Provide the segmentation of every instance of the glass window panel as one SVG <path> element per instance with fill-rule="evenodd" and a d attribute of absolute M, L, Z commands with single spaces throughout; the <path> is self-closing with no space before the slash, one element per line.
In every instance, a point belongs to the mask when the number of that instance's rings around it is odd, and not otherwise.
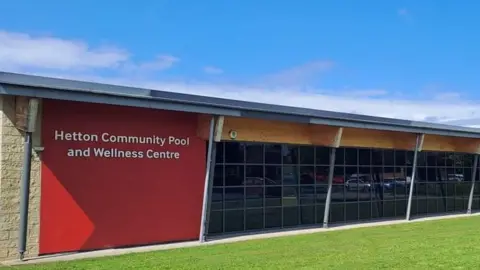
<path fill-rule="evenodd" d="M 330 217 L 329 219 L 331 224 L 340 223 L 344 223 L 345 221 L 345 204 L 343 203 L 332 203 L 330 207 Z"/>
<path fill-rule="evenodd" d="M 427 199 L 427 213 L 430 214 L 434 214 L 438 213 L 437 202 L 435 197 L 428 196 Z"/>
<path fill-rule="evenodd" d="M 467 182 L 471 181 L 471 179 L 467 179 L 465 176 L 464 168 L 457 168 L 455 167 L 452 171 L 452 175 L 448 175 L 449 181 L 460 182 Z"/>
<path fill-rule="evenodd" d="M 417 173 L 415 181 L 418 182 L 428 182 L 428 168 L 431 168 L 429 167 L 418 167 L 417 169 Z"/>
<path fill-rule="evenodd" d="M 446 203 L 446 212 L 450 212 L 455 211 L 455 200 L 457 200 L 453 197 L 448 197 L 445 199 Z"/>
<path fill-rule="evenodd" d="M 403 166 L 407 165 L 406 158 L 406 151 L 402 150 L 395 150 L 395 165 L 404 167 Z"/>
<path fill-rule="evenodd" d="M 281 206 L 282 204 L 282 187 L 266 187 L 265 190 L 265 203 L 267 207 L 272 206 Z"/>
<path fill-rule="evenodd" d="M 342 202 L 352 200 L 357 201 L 358 199 L 358 192 L 350 192 L 346 190 L 345 185 L 341 184 L 333 184 L 332 187 L 331 201 L 334 202 Z M 328 190 L 328 186 L 327 184 L 327 188 Z M 317 193 L 317 197 L 318 199 L 318 195 Z M 325 196 L 326 198 L 326 193 Z"/>
<path fill-rule="evenodd" d="M 474 155 L 472 154 L 463 154 L 463 166 L 466 167 L 470 168 L 474 166 L 473 165 Z"/>
<path fill-rule="evenodd" d="M 430 166 L 428 163 L 429 160 L 428 153 L 423 151 L 417 153 L 417 167 L 421 167 Z M 412 151 L 408 151 L 406 155 L 406 162 L 409 168 L 413 166 L 414 155 L 414 152 Z"/>
<path fill-rule="evenodd" d="M 371 155 L 371 149 L 360 148 L 359 151 L 358 156 L 359 154 L 359 164 L 362 165 L 370 165 L 372 164 Z"/>
<path fill-rule="evenodd" d="M 328 190 L 328 185 L 324 184 L 326 185 L 317 185 L 316 188 L 316 202 L 321 204 L 325 203 L 326 197 Z M 340 197 L 337 195 L 333 195 L 335 191 L 336 190 L 332 189 L 332 200 L 339 201 L 338 197 Z M 343 198 L 343 191 L 342 193 L 341 198 Z M 340 200 L 343 201 L 343 200 L 344 199 Z M 479 189 L 480 191 L 480 188 Z M 480 195 L 480 192 L 479 193 Z"/>
<path fill-rule="evenodd" d="M 264 188 L 262 187 L 247 187 L 246 190 L 246 207 L 262 207 L 263 205 L 264 192 Z"/>
<path fill-rule="evenodd" d="M 417 215 L 421 215 L 419 216 L 426 215 L 428 212 L 428 202 L 426 198 L 427 197 L 419 197 L 417 200 Z"/>
<path fill-rule="evenodd" d="M 245 147 L 244 143 L 232 142 L 225 142 L 224 148 L 225 154 L 225 163 L 244 163 L 245 161 L 245 152 L 244 154 Z"/>
<path fill-rule="evenodd" d="M 315 164 L 315 147 L 313 146 L 301 146 L 300 149 L 300 164 L 313 165 Z"/>
<path fill-rule="evenodd" d="M 418 199 L 422 198 L 426 198 L 428 194 L 427 191 L 427 189 L 428 183 L 416 183 L 415 185 L 415 189 Z"/>
<path fill-rule="evenodd" d="M 437 180 L 440 181 L 446 182 L 448 181 L 448 177 L 447 177 L 448 175 L 451 171 L 452 170 L 448 171 L 447 172 L 446 168 L 437 168 L 436 171 L 437 176 Z"/>
<path fill-rule="evenodd" d="M 384 201 L 383 202 L 383 218 L 388 218 L 395 217 L 396 215 L 396 210 L 395 201 L 393 200 L 386 200 Z"/>
<path fill-rule="evenodd" d="M 265 208 L 265 227 L 268 228 L 278 228 L 282 226 L 282 209 L 281 207 L 278 207 L 274 208 Z"/>
<path fill-rule="evenodd" d="M 468 199 L 466 198 L 458 197 L 460 198 L 456 198 L 455 206 L 455 210 L 458 211 L 462 212 L 466 211 L 468 203 Z"/>
<path fill-rule="evenodd" d="M 437 168 L 433 167 L 429 167 L 425 169 L 426 173 L 426 177 L 425 178 L 427 182 L 436 182 L 440 180 L 438 179 L 437 178 Z"/>
<path fill-rule="evenodd" d="M 283 181 L 282 181 L 284 185 L 295 185 L 299 183 L 299 167 L 297 166 L 284 166 L 283 169 Z"/>
<path fill-rule="evenodd" d="M 409 191 L 408 193 L 410 183 L 409 183 L 403 178 L 396 178 L 392 183 L 393 189 L 393 193 L 395 197 L 395 199 L 401 199 L 399 200 L 407 199 L 409 195 Z"/>
<path fill-rule="evenodd" d="M 359 174 L 357 178 L 358 197 L 359 201 L 370 201 L 372 196 L 373 186 L 373 181 L 371 169 L 370 167 L 359 167 Z"/>
<path fill-rule="evenodd" d="M 300 184 L 304 185 L 302 184 L 310 185 L 315 183 L 314 175 L 314 171 L 315 167 L 313 166 L 301 166 L 300 169 Z"/>
<path fill-rule="evenodd" d="M 244 208 L 244 188 L 225 188 L 225 198 L 224 205 L 225 209 L 235 209 Z"/>
<path fill-rule="evenodd" d="M 245 167 L 242 165 L 226 165 L 225 168 L 225 186 L 239 186 L 243 185 L 244 181 L 244 171 Z"/>
<path fill-rule="evenodd" d="M 223 211 L 212 211 L 210 214 L 210 216 L 208 228 L 208 233 L 211 234 L 222 233 L 223 231 Z"/>
<path fill-rule="evenodd" d="M 267 183 L 265 183 L 264 173 L 264 169 L 262 165 L 248 165 L 250 166 L 246 166 L 246 172 L 245 185 L 251 186 L 254 185 L 262 185 L 262 186 Z"/>
<path fill-rule="evenodd" d="M 412 151 L 406 151 L 406 165 L 409 167 L 413 166 L 414 152 Z M 422 155 L 418 155 L 417 158 L 417 166 L 426 166 L 426 159 L 424 153 L 425 152 L 419 152 L 418 154 L 422 153 Z M 420 158 L 421 157 L 423 158 Z"/>
<path fill-rule="evenodd" d="M 427 193 L 429 198 L 440 198 L 443 196 L 442 193 L 442 184 L 437 183 L 433 182 L 429 182 L 428 185 L 428 193 Z"/>
<path fill-rule="evenodd" d="M 245 214 L 246 218 L 246 229 L 249 230 L 256 230 L 263 229 L 264 225 L 264 220 L 263 209 L 247 209 Z"/>
<path fill-rule="evenodd" d="M 316 161 L 315 161 L 317 165 L 329 165 L 330 155 L 330 148 L 328 147 L 316 147 Z M 343 160 L 342 160 L 340 164 L 343 164 Z M 336 155 L 340 154 L 338 152 L 336 154 Z M 339 149 L 336 151 L 341 150 Z M 343 159 L 343 154 L 342 157 Z"/>
<path fill-rule="evenodd" d="M 337 148 L 336 150 L 335 161 L 335 165 L 344 165 L 345 163 L 345 149 L 343 148 Z"/>
<path fill-rule="evenodd" d="M 356 148 L 345 148 L 345 164 L 348 165 L 356 166 L 358 163 L 358 149 Z"/>
<path fill-rule="evenodd" d="M 299 148 L 298 146 L 286 145 L 282 145 L 282 152 L 283 160 L 283 164 L 298 164 L 299 162 Z"/>
<path fill-rule="evenodd" d="M 383 175 L 384 172 L 382 167 L 373 167 L 372 170 L 372 183 L 371 192 L 372 200 L 384 200 L 386 196 L 387 198 L 388 196 L 388 189 L 385 188 L 385 183 L 383 180 L 384 176 Z"/>
<path fill-rule="evenodd" d="M 358 208 L 358 203 L 346 203 L 345 206 L 345 216 L 346 222 L 351 222 L 358 221 L 359 217 Z"/>
<path fill-rule="evenodd" d="M 334 167 L 333 184 L 339 184 L 344 185 L 346 181 L 346 167 L 340 166 L 336 166 Z M 329 169 L 329 168 L 327 168 L 326 172 L 328 177 Z M 350 169 L 352 169 L 351 167 Z"/>
<path fill-rule="evenodd" d="M 211 208 L 213 210 L 219 210 L 223 209 L 223 188 L 214 188 L 212 189 Z"/>
<path fill-rule="evenodd" d="M 445 158 L 446 166 L 449 167 L 454 167 L 455 161 L 455 154 L 452 152 L 446 152 L 445 154 Z"/>
<path fill-rule="evenodd" d="M 283 210 L 283 226 L 286 227 L 295 226 L 299 225 L 299 211 L 298 207 L 294 206 L 295 207 L 284 207 Z"/>
<path fill-rule="evenodd" d="M 478 197 L 474 197 L 472 203 L 472 210 L 477 210 L 477 212 L 480 208 L 480 198 Z"/>
<path fill-rule="evenodd" d="M 216 156 L 215 154 L 216 159 L 216 163 L 220 163 L 218 164 L 224 163 L 224 143 L 222 142 L 218 142 L 216 145 Z M 207 143 L 208 145 L 208 142 Z"/>
<path fill-rule="evenodd" d="M 372 171 L 370 166 L 359 166 L 358 168 L 359 176 L 358 178 L 365 182 L 370 182 L 372 177 Z"/>
<path fill-rule="evenodd" d="M 396 217 L 404 217 L 406 216 L 407 200 L 396 200 L 395 203 L 396 213 Z"/>
<path fill-rule="evenodd" d="M 455 183 L 447 183 L 446 186 L 446 190 L 447 188 L 446 193 L 447 191 L 446 196 L 449 197 L 455 197 Z"/>
<path fill-rule="evenodd" d="M 477 184 L 478 179 L 477 181 L 476 179 L 476 182 L 474 190 L 474 196 L 479 197 L 480 199 L 480 184 Z M 476 173 L 479 174 L 479 172 Z"/>
<path fill-rule="evenodd" d="M 437 192 L 438 190 L 437 196 L 440 197 L 444 198 L 447 197 L 447 184 L 442 182 L 437 182 Z"/>
<path fill-rule="evenodd" d="M 265 163 L 268 164 L 274 164 L 278 165 L 282 164 L 282 146 L 279 144 L 266 144 L 265 147 Z"/>
<path fill-rule="evenodd" d="M 327 184 L 328 182 L 329 167 L 327 166 L 316 166 L 316 175 L 315 180 L 316 184 Z M 342 177 L 343 175 L 343 170 L 341 175 Z"/>
<path fill-rule="evenodd" d="M 464 160 L 465 154 L 463 153 L 454 153 L 454 166 L 457 167 L 463 167 L 464 165 Z"/>
<path fill-rule="evenodd" d="M 396 175 L 395 171 L 395 167 L 391 166 L 385 166 L 383 169 L 383 173 L 380 177 L 380 180 L 385 182 L 386 181 L 390 181 L 391 179 L 395 179 Z"/>
<path fill-rule="evenodd" d="M 437 152 L 437 166 L 447 166 L 447 157 L 445 152 Z"/>
<path fill-rule="evenodd" d="M 462 169 L 459 170 L 463 170 L 463 181 L 467 182 L 471 182 L 472 178 L 472 168 L 468 168 L 466 167 Z"/>
<path fill-rule="evenodd" d="M 283 188 L 283 206 L 297 206 L 298 204 L 298 189 L 297 187 L 285 186 Z"/>
<path fill-rule="evenodd" d="M 430 167 L 435 167 L 437 166 L 437 162 L 439 158 L 439 153 L 437 152 L 425 152 L 424 154 L 426 157 L 426 165 Z"/>
<path fill-rule="evenodd" d="M 307 204 L 315 204 L 315 186 L 311 185 L 313 186 L 302 186 L 298 189 L 300 189 L 300 203 L 304 205 Z"/>
<path fill-rule="evenodd" d="M 395 163 L 395 155 L 394 150 L 387 149 L 389 150 L 384 150 L 383 155 L 384 153 L 384 165 L 387 166 L 393 166 Z"/>
<path fill-rule="evenodd" d="M 371 156 L 372 154 L 372 165 L 375 166 L 383 166 L 383 150 L 379 149 L 372 149 Z"/>
<path fill-rule="evenodd" d="M 213 185 L 214 186 L 223 186 L 224 184 L 224 169 L 223 165 L 216 165 L 214 170 Z"/>
<path fill-rule="evenodd" d="M 417 207 L 417 199 L 415 198 L 412 199 L 411 210 L 411 216 L 415 216 L 417 213 L 418 212 Z"/>
<path fill-rule="evenodd" d="M 282 167 L 280 166 L 265 166 L 265 177 L 266 179 L 265 184 L 268 185 L 281 185 L 282 181 Z"/>
<path fill-rule="evenodd" d="M 455 185 L 455 194 L 457 198 L 465 197 L 469 197 L 469 195 L 471 187 L 471 183 L 469 182 L 457 182 Z"/>
<path fill-rule="evenodd" d="M 315 224 L 315 206 L 313 205 L 308 205 L 306 206 L 301 206 L 300 209 L 300 224 L 305 225 L 311 224 Z"/>
<path fill-rule="evenodd" d="M 358 201 L 358 195 L 360 189 L 361 191 L 364 187 L 363 181 L 360 180 L 359 174 L 357 170 L 357 167 L 345 167 L 345 173 L 347 177 L 347 179 L 345 182 L 345 201 L 349 202 Z"/>
<path fill-rule="evenodd" d="M 325 209 L 325 205 L 323 204 L 317 204 L 316 207 L 316 223 L 319 224 L 323 224 L 324 214 Z"/>
<path fill-rule="evenodd" d="M 264 150 L 263 144 L 251 143 L 247 144 L 246 145 L 246 161 L 247 163 L 251 163 L 262 164 L 264 161 L 263 154 L 264 154 L 263 150 Z"/>
<path fill-rule="evenodd" d="M 349 180 L 355 180 L 357 178 L 358 172 L 358 167 L 356 166 L 347 166 L 343 168 L 345 168 L 345 172 L 346 182 Z M 335 173 L 336 175 L 336 172 Z"/>
<path fill-rule="evenodd" d="M 224 212 L 225 218 L 225 232 L 230 232 L 243 231 L 244 229 L 244 210 L 230 210 Z"/>
<path fill-rule="evenodd" d="M 368 220 L 372 219 L 372 211 L 371 202 L 361 202 L 363 203 L 359 203 L 359 219 L 362 220 Z"/>
<path fill-rule="evenodd" d="M 381 218 L 383 206 L 382 205 L 383 202 L 378 200 L 376 200 L 371 202 L 371 214 L 372 219 L 376 219 Z"/>

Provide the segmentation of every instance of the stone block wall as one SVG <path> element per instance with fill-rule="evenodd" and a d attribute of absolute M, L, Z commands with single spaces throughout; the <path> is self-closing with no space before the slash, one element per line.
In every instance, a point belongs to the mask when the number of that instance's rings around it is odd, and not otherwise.
<path fill-rule="evenodd" d="M 23 164 L 24 138 L 22 132 L 15 127 L 15 97 L 11 96 L 4 96 L 0 95 L 0 261 L 12 260 L 18 258 L 18 251 L 19 221 L 20 213 L 19 209 L 20 203 L 20 186 L 21 172 Z M 40 206 L 40 156 L 33 150 L 32 163 L 29 212 L 28 232 L 26 257 L 38 256 Z M 34 134 L 33 145 L 38 144 L 38 134 Z"/>

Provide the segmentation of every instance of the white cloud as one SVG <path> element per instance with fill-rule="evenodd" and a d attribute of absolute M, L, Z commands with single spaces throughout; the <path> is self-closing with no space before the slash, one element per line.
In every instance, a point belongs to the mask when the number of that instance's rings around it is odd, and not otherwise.
<path fill-rule="evenodd" d="M 319 60 L 306 63 L 302 65 L 297 66 L 285 69 L 270 75 L 266 76 L 262 79 L 263 82 L 270 85 L 292 86 L 296 86 L 307 83 L 314 79 L 317 79 L 320 73 L 330 70 L 335 64 L 331 61 L 327 61 Z"/>
<path fill-rule="evenodd" d="M 404 119 L 452 124 L 466 126 L 480 126 L 480 106 L 474 101 L 455 99 L 439 99 L 432 96 L 429 100 L 412 100 L 396 98 L 388 94 L 388 90 L 378 89 L 323 89 L 315 88 L 308 91 L 300 90 L 294 85 L 315 78 L 332 68 L 333 63 L 328 61 L 317 61 L 282 71 L 267 77 L 270 81 L 271 85 L 266 85 L 215 83 L 207 81 L 192 82 L 186 81 L 171 81 L 159 80 L 152 76 L 141 77 L 131 76 L 127 73 L 107 76 L 102 76 L 95 72 L 99 67 L 114 70 L 130 61 L 127 52 L 123 52 L 114 57 L 115 53 L 102 54 L 96 48 L 91 49 L 86 43 L 76 42 L 54 38 L 32 38 L 26 35 L 18 34 L 12 34 L 15 36 L 20 35 L 22 42 L 22 49 L 16 50 L 10 50 L 8 57 L 0 51 L 0 63 L 8 59 L 10 65 L 31 68 L 26 73 L 62 78 L 83 80 L 114 84 L 149 88 L 167 91 L 266 103 L 333 111 L 345 112 Z M 131 68 L 139 72 L 154 69 L 164 69 L 169 68 L 180 60 L 173 57 L 163 55 L 150 62 L 146 62 L 142 64 L 131 64 Z M 54 44 L 60 44 L 52 52 L 46 49 L 36 49 L 36 45 L 45 41 L 48 40 Z M 0 44 L 0 48 L 10 48 L 17 47 L 5 43 L 5 37 L 13 35 L 4 32 Z M 92 65 L 81 59 L 81 55 L 95 59 Z M 70 72 L 82 68 L 86 72 Z M 30 60 L 40 57 L 42 61 L 37 62 Z M 0 69 L 5 70 L 7 65 L 1 65 Z M 45 53 L 41 56 L 34 56 L 39 52 Z M 26 59 L 24 55 L 33 55 Z M 67 61 L 63 58 L 72 59 Z"/>
<path fill-rule="evenodd" d="M 137 65 L 137 68 L 141 70 L 162 70 L 170 68 L 176 63 L 180 61 L 180 59 L 176 57 L 168 55 L 159 55 L 152 61 L 141 63 Z"/>
<path fill-rule="evenodd" d="M 208 74 L 220 74 L 224 72 L 222 69 L 215 67 L 211 66 L 207 66 L 203 68 L 203 71 Z"/>
<path fill-rule="evenodd" d="M 105 46 L 93 47 L 84 42 L 45 36 L 34 36 L 22 33 L 13 33 L 0 30 L 0 69 L 11 71 L 46 70 L 77 71 L 81 70 L 102 69 L 110 69 L 161 70 L 169 68 L 180 59 L 167 55 L 160 55 L 154 61 L 142 63 L 136 63 L 132 61 L 131 56 L 126 50 L 110 46 Z"/>
<path fill-rule="evenodd" d="M 60 39 L 51 37 L 36 37 L 25 34 L 0 31 L 0 68 L 5 69 L 36 68 L 65 70 L 91 68 L 109 68 L 116 67 L 130 57 L 126 51 L 112 47 L 90 47 L 84 42 Z"/>
<path fill-rule="evenodd" d="M 385 90 L 379 89 L 372 89 L 370 90 L 362 90 L 346 91 L 345 95 L 352 97 L 375 97 L 384 96 L 388 94 L 389 93 Z"/>

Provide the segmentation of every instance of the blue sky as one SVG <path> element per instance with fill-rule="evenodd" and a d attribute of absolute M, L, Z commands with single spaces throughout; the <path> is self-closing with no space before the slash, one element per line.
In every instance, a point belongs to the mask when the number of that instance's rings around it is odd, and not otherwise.
<path fill-rule="evenodd" d="M 194 1 L 181 0 L 93 1 L 16 0 L 3 2 L 0 20 L 0 70 L 140 86 L 174 91 L 366 114 L 473 126 L 480 125 L 480 107 L 476 103 L 480 98 L 478 74 L 480 69 L 480 36 L 476 34 L 480 19 L 477 14 L 480 3 L 469 1 L 456 2 L 447 0 L 399 1 L 310 0 L 296 1 L 251 0 L 235 1 L 216 0 Z"/>

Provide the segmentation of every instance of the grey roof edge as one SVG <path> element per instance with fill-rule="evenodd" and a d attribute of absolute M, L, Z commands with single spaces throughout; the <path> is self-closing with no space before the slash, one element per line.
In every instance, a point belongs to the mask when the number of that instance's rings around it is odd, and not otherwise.
<path fill-rule="evenodd" d="M 43 98 L 49 98 L 53 95 L 62 95 L 62 99 L 68 100 L 68 96 L 82 96 L 82 101 L 154 108 L 162 108 L 216 114 L 221 114 L 233 116 L 256 117 L 306 123 L 338 125 L 349 127 L 360 127 L 374 129 L 399 131 L 476 138 L 480 138 L 480 129 L 424 122 L 345 113 L 286 106 L 243 101 L 179 93 L 149 89 L 99 83 L 53 78 L 6 72 L 0 72 L 0 84 L 4 85 L 4 91 L 9 85 L 18 91 L 21 89 L 30 96 L 40 96 L 40 92 L 50 92 Z"/>

